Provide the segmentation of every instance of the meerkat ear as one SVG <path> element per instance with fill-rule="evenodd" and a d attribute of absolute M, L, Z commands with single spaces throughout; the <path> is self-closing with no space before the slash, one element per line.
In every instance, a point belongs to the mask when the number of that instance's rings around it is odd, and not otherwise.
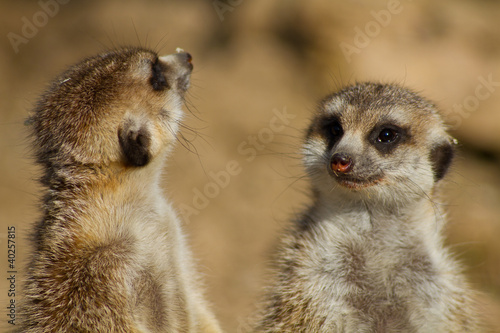
<path fill-rule="evenodd" d="M 135 129 L 129 124 L 124 124 L 126 125 L 118 130 L 118 135 L 119 143 L 128 164 L 135 166 L 144 166 L 149 162 L 151 157 L 149 149 L 150 150 L 151 139 L 149 133 L 145 127 L 140 127 L 139 129 Z"/>
<path fill-rule="evenodd" d="M 442 142 L 432 148 L 430 155 L 430 159 L 432 166 L 434 177 L 435 183 L 443 178 L 450 166 L 455 152 L 454 148 L 450 142 Z"/>

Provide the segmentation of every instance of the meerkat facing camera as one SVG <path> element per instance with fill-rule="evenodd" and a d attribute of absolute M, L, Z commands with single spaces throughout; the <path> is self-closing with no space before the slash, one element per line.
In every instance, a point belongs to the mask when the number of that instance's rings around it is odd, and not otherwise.
<path fill-rule="evenodd" d="M 442 232 L 445 220 L 437 195 L 438 183 L 446 174 L 454 153 L 453 142 L 434 106 L 429 102 L 410 90 L 391 84 L 361 83 L 343 89 L 327 97 L 320 103 L 319 110 L 308 129 L 303 151 L 305 165 L 311 180 L 314 197 L 313 203 L 284 238 L 277 256 L 275 282 L 269 290 L 267 301 L 255 331 L 265 332 L 475 332 L 479 329 L 473 296 L 461 272 L 461 268 L 443 245 Z"/>
<path fill-rule="evenodd" d="M 89 58 L 70 68 L 55 80 L 39 102 L 30 121 L 33 132 L 35 157 L 43 172 L 41 183 L 46 188 L 43 203 L 43 215 L 33 235 L 34 250 L 27 274 L 22 311 L 21 332 L 220 332 L 219 326 L 203 298 L 181 228 L 180 222 L 173 208 L 162 196 L 161 175 L 166 156 L 173 146 L 182 116 L 183 95 L 188 88 L 192 69 L 191 56 L 179 49 L 177 54 L 159 57 L 151 50 L 140 48 L 122 48 Z"/>

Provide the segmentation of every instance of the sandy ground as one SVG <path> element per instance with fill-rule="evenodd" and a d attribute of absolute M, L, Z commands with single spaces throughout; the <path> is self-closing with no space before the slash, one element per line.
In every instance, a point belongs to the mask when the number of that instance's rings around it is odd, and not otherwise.
<path fill-rule="evenodd" d="M 1 2 L 0 79 L 0 303 L 3 314 L 10 302 L 7 243 L 8 227 L 15 227 L 16 247 L 15 275 L 16 303 L 24 270 L 23 264 L 29 249 L 26 239 L 31 225 L 38 215 L 37 204 L 39 189 L 36 183 L 37 172 L 29 156 L 29 146 L 23 121 L 49 80 L 66 67 L 80 59 L 116 45 L 146 45 L 169 54 L 178 46 L 193 54 L 195 68 L 188 100 L 186 123 L 192 130 L 182 132 L 192 146 L 189 150 L 179 144 L 165 173 L 165 190 L 183 214 L 190 242 L 206 282 L 207 295 L 226 332 L 244 331 L 264 285 L 266 267 L 279 234 L 308 202 L 308 184 L 301 166 L 299 153 L 302 135 L 318 99 L 341 85 L 364 80 L 390 81 L 404 83 L 436 101 L 445 114 L 462 148 L 446 184 L 449 214 L 448 242 L 462 261 L 474 287 L 483 293 L 481 300 L 487 320 L 495 331 L 500 331 L 500 113 L 500 29 L 498 22 L 500 3 L 493 1 L 350 1 L 331 0 L 293 1 L 228 1 L 224 8 L 219 1 L 72 1 L 54 6 L 54 1 Z M 214 182 L 213 176 L 235 164 L 241 170 L 196 208 L 197 193 Z M 268 131 L 272 118 L 286 113 L 290 116 L 278 120 L 283 127 L 273 132 Z M 0 331 L 9 329 L 6 313 L 0 317 Z M 259 146 L 252 146 L 252 138 L 257 138 Z"/>

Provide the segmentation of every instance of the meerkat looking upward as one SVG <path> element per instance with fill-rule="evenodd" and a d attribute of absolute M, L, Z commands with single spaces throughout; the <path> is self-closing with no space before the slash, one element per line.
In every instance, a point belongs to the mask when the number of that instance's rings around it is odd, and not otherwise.
<path fill-rule="evenodd" d="M 325 98 L 319 105 L 319 110 L 308 130 L 303 150 L 304 162 L 312 183 L 314 198 L 313 203 L 284 238 L 276 261 L 277 269 L 275 282 L 269 290 L 268 301 L 255 331 L 264 332 L 477 332 L 477 315 L 472 297 L 459 266 L 443 246 L 442 231 L 445 221 L 436 193 L 439 181 L 446 175 L 454 153 L 453 142 L 433 104 L 411 91 L 396 85 L 371 83 L 361 83 L 343 89 Z"/>
<path fill-rule="evenodd" d="M 183 95 L 188 88 L 192 69 L 191 56 L 181 50 L 174 54 L 160 57 L 151 50 L 139 48 L 122 48 L 89 58 L 70 68 L 55 80 L 39 102 L 30 121 L 33 132 L 35 157 L 43 172 L 41 182 L 45 189 L 42 217 L 33 235 L 33 253 L 27 274 L 22 311 L 21 332 L 220 332 L 219 327 L 202 296 L 176 213 L 162 195 L 161 174 L 167 154 L 173 146 L 182 116 Z"/>

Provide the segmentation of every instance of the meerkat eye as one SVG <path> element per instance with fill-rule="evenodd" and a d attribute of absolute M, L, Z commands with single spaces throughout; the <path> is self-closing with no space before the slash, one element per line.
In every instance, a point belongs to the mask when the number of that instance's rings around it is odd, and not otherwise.
<path fill-rule="evenodd" d="M 343 132 L 343 131 L 342 127 L 338 121 L 334 121 L 330 126 L 330 132 L 333 136 L 337 137 L 342 136 Z"/>
<path fill-rule="evenodd" d="M 152 86 L 155 91 L 160 91 L 164 90 L 168 87 L 168 83 L 164 75 L 163 71 L 163 67 L 158 58 L 157 58 L 153 64 L 152 62 L 152 75 L 150 81 L 150 82 Z"/>
<path fill-rule="evenodd" d="M 392 143 L 396 141 L 399 137 L 399 135 L 397 131 L 393 129 L 388 128 L 384 128 L 379 134 L 377 138 L 377 141 L 381 143 Z"/>
<path fill-rule="evenodd" d="M 317 131 L 319 135 L 320 133 L 326 140 L 329 150 L 343 137 L 344 131 L 340 122 L 337 117 L 333 116 L 329 116 L 325 117 L 322 117 L 315 119 L 314 126 L 310 128 L 310 133 Z"/>
<path fill-rule="evenodd" d="M 401 144 L 405 142 L 410 139 L 410 134 L 407 128 L 391 124 L 383 124 L 375 127 L 370 133 L 367 138 L 369 142 L 375 146 L 381 153 L 389 153 Z"/>
<path fill-rule="evenodd" d="M 329 150 L 340 140 L 344 133 L 342 126 L 338 120 L 337 118 L 331 118 L 329 119 L 323 119 L 322 132 L 327 141 L 328 148 Z"/>

